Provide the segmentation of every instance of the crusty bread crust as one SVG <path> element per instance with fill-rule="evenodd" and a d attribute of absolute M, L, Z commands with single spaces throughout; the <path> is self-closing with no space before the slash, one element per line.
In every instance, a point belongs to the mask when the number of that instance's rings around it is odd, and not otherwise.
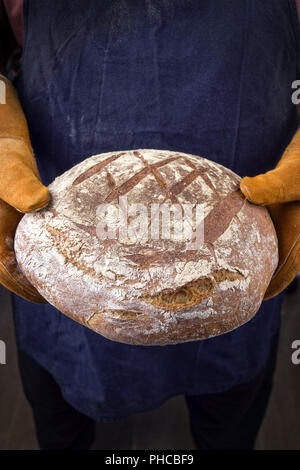
<path fill-rule="evenodd" d="M 203 158 L 178 152 L 147 149 L 113 152 L 90 157 L 57 178 L 49 187 L 52 198 L 47 208 L 22 218 L 15 235 L 15 252 L 21 270 L 46 300 L 65 314 L 109 339 L 134 345 L 164 345 L 196 340 L 223 334 L 249 321 L 260 307 L 265 291 L 278 264 L 278 250 L 276 233 L 268 212 L 265 208 L 250 204 L 239 190 L 240 178 L 230 170 Z M 197 250 L 187 249 L 186 242 L 172 239 L 148 239 L 134 243 L 130 240 L 109 239 L 101 240 L 97 237 L 97 206 L 104 203 L 117 204 L 119 197 L 127 195 L 128 204 L 173 203 L 181 207 L 185 204 L 201 204 L 204 216 L 204 244 Z"/>

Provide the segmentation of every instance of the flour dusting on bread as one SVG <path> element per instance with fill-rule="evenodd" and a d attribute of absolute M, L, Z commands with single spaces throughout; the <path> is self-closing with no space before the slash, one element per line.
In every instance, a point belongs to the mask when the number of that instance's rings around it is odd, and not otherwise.
<path fill-rule="evenodd" d="M 15 250 L 19 266 L 25 275 L 47 301 L 72 318 L 108 338 L 125 343 L 146 345 L 171 344 L 201 339 L 222 334 L 239 326 L 252 318 L 260 307 L 266 289 L 278 264 L 278 251 L 276 234 L 267 209 L 248 203 L 239 190 L 240 177 L 218 164 L 200 157 L 178 152 L 149 149 L 112 152 L 90 157 L 57 178 L 50 186 L 51 202 L 46 208 L 33 214 L 26 214 L 19 224 L 15 238 Z M 173 204 L 182 209 L 189 204 L 201 206 L 204 219 L 204 243 L 196 250 L 189 250 L 184 240 L 145 237 L 134 243 L 129 238 L 100 240 L 97 234 L 97 207 L 108 202 L 118 211 L 119 195 L 126 196 L 128 204 Z"/>

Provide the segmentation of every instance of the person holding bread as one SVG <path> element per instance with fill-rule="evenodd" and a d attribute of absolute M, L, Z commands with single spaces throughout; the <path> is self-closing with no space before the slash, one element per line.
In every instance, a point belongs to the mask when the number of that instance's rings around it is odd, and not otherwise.
<path fill-rule="evenodd" d="M 33 411 L 40 449 L 89 449 L 93 443 L 95 422 L 113 420 L 155 408 L 172 396 L 184 393 L 189 411 L 191 428 L 197 449 L 252 449 L 270 397 L 277 348 L 282 294 L 300 269 L 300 135 L 297 109 L 292 100 L 293 85 L 300 75 L 300 39 L 299 20 L 296 0 L 234 0 L 230 2 L 187 0 L 76 0 L 70 1 L 0 0 L 0 64 L 1 68 L 0 125 L 0 282 L 12 291 L 20 370 L 25 393 Z M 24 213 L 40 210 L 48 204 L 50 196 L 47 186 L 59 175 L 90 155 L 139 148 L 174 150 L 202 156 L 221 164 L 243 177 L 239 188 L 250 202 L 267 206 L 275 227 L 279 244 L 279 264 L 265 294 L 265 301 L 253 319 L 235 330 L 214 338 L 166 346 L 135 346 L 113 342 L 74 322 L 47 303 L 21 273 L 15 260 L 13 242 L 16 228 Z"/>

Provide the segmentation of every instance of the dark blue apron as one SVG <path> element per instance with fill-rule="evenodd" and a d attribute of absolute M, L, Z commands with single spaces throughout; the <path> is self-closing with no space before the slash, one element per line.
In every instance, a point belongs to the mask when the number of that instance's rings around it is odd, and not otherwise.
<path fill-rule="evenodd" d="M 201 155 L 227 166 L 242 176 L 264 172 L 274 166 L 298 125 L 295 106 L 291 102 L 291 83 L 299 77 L 297 51 L 299 44 L 298 20 L 294 1 L 288 0 L 74 0 L 33 0 L 25 2 L 25 41 L 21 73 L 15 81 L 29 124 L 33 145 L 43 180 L 48 185 L 55 177 L 90 155 L 123 149 L 146 148 L 168 149 Z M 19 347 L 33 357 L 52 374 L 60 386 L 64 396 L 75 408 L 96 419 L 112 419 L 153 408 L 169 397 L 178 394 L 194 395 L 221 392 L 255 377 L 265 365 L 272 337 L 279 327 L 281 297 L 263 303 L 256 317 L 237 330 L 212 339 L 162 347 L 141 347 L 115 343 L 98 335 L 61 314 L 50 305 L 42 306 L 14 298 L 16 326 Z"/>

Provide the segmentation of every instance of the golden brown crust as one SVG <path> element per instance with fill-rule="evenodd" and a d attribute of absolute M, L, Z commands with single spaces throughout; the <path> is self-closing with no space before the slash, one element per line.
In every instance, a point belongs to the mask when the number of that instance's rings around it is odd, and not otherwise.
<path fill-rule="evenodd" d="M 141 149 L 139 150 L 110 153 L 91 157 L 59 177 L 50 186 L 52 201 L 49 207 L 38 213 L 25 216 L 19 225 L 16 236 L 15 249 L 20 267 L 29 280 L 46 299 L 65 314 L 107 338 L 129 344 L 160 345 L 191 341 L 219 335 L 231 330 L 251 319 L 258 309 L 278 261 L 277 238 L 267 209 L 248 203 L 239 190 L 239 177 L 226 168 L 202 158 L 176 152 Z M 119 195 L 128 197 L 128 204 L 173 203 L 183 208 L 185 204 L 201 204 L 204 211 L 204 244 L 198 249 L 189 249 L 182 240 L 162 239 L 133 242 L 129 240 L 111 239 L 101 240 L 97 239 L 97 205 L 104 203 L 117 204 Z"/>

